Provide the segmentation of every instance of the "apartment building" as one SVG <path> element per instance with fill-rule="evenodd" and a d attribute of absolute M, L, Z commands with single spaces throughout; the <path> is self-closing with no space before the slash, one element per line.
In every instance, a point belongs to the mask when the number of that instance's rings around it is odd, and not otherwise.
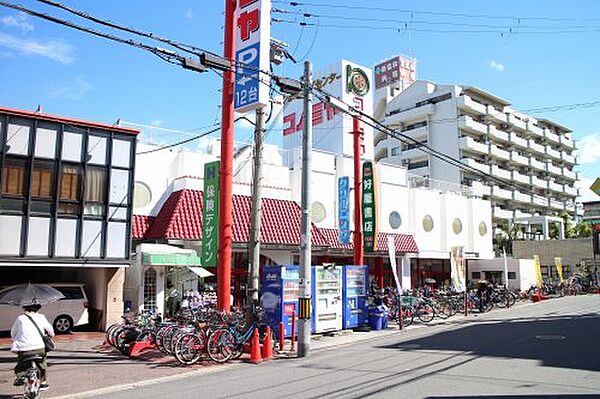
<path fill-rule="evenodd" d="M 494 224 L 505 219 L 530 224 L 526 221 L 546 217 L 542 223 L 547 231 L 547 223 L 556 220 L 552 216 L 564 210 L 572 214 L 576 212 L 575 201 L 579 191 L 574 187 L 577 180 L 575 146 L 570 129 L 547 119 L 538 119 L 514 110 L 506 100 L 473 86 L 443 85 L 420 79 L 403 91 L 398 93 L 386 88 L 375 93 L 375 116 L 383 123 L 416 141 L 459 160 L 472 169 L 465 170 L 447 163 L 419 149 L 419 143 L 403 142 L 382 132 L 374 134 L 375 160 L 404 165 L 411 173 L 437 180 L 470 186 L 474 192 L 491 201 Z M 494 176 L 495 178 L 486 177 L 478 172 Z"/>

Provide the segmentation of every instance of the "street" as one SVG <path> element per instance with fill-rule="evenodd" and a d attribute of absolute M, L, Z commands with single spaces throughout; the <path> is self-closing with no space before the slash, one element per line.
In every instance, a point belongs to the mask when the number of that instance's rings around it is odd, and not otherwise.
<path fill-rule="evenodd" d="M 551 300 L 479 316 L 471 316 L 468 321 L 450 319 L 447 323 L 383 337 L 315 352 L 305 359 L 280 360 L 257 365 L 246 365 L 199 376 L 139 387 L 87 397 L 104 398 L 180 398 L 199 397 L 222 398 L 353 398 L 384 397 L 437 398 L 485 396 L 504 397 L 571 397 L 583 398 L 600 397 L 600 346 L 597 340 L 600 333 L 600 296 L 579 296 Z"/>

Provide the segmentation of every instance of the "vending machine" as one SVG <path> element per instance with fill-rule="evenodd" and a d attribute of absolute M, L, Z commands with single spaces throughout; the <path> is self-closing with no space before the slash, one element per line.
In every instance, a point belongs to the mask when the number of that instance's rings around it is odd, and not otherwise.
<path fill-rule="evenodd" d="M 343 303 L 343 328 L 348 329 L 366 325 L 368 322 L 367 296 L 368 290 L 368 267 L 364 265 L 348 265 L 343 267 L 342 301 Z"/>
<path fill-rule="evenodd" d="M 264 266 L 262 270 L 261 283 L 261 303 L 265 313 L 266 321 L 273 331 L 278 332 L 280 322 L 284 322 L 285 334 L 286 337 L 291 337 L 292 333 L 292 313 L 295 312 L 297 318 L 299 287 L 299 266 L 295 265 L 288 265 L 282 266 L 279 265 L 275 266 Z"/>
<path fill-rule="evenodd" d="M 313 332 L 319 333 L 324 332 L 342 330 L 342 324 L 343 306 L 342 297 L 342 267 L 333 265 L 323 265 L 321 266 L 313 266 L 312 271 L 312 278 L 313 282 L 312 287 L 313 305 L 312 326 Z"/>

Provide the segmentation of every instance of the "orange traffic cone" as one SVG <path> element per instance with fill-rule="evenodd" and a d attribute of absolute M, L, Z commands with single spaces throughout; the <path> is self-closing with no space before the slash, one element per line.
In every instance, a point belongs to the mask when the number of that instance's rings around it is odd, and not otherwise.
<path fill-rule="evenodd" d="M 263 360 L 266 360 L 273 359 L 274 355 L 273 354 L 273 345 L 271 337 L 271 331 L 269 326 L 267 326 L 266 329 L 265 334 L 266 334 L 265 338 L 263 342 L 262 351 L 262 356 Z"/>
<path fill-rule="evenodd" d="M 261 356 L 260 345 L 258 329 L 255 328 L 254 333 L 252 339 L 251 352 L 250 363 L 256 364 L 261 362 L 262 360 Z"/>

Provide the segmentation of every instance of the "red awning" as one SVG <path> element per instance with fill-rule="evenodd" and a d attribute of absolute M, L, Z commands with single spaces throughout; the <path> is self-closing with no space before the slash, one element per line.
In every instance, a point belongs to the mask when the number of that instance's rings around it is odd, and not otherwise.
<path fill-rule="evenodd" d="M 378 251 L 387 251 L 388 247 L 387 236 L 393 236 L 394 238 L 396 252 L 405 253 L 415 253 L 419 251 L 413 236 L 409 234 L 404 234 L 388 233 L 378 232 Z M 317 229 L 326 237 L 329 242 L 329 247 L 333 249 L 344 249 L 353 250 L 353 240 L 352 236 L 353 232 L 351 232 L 351 242 L 348 244 L 341 244 L 338 239 L 339 229 L 321 228 Z"/>

